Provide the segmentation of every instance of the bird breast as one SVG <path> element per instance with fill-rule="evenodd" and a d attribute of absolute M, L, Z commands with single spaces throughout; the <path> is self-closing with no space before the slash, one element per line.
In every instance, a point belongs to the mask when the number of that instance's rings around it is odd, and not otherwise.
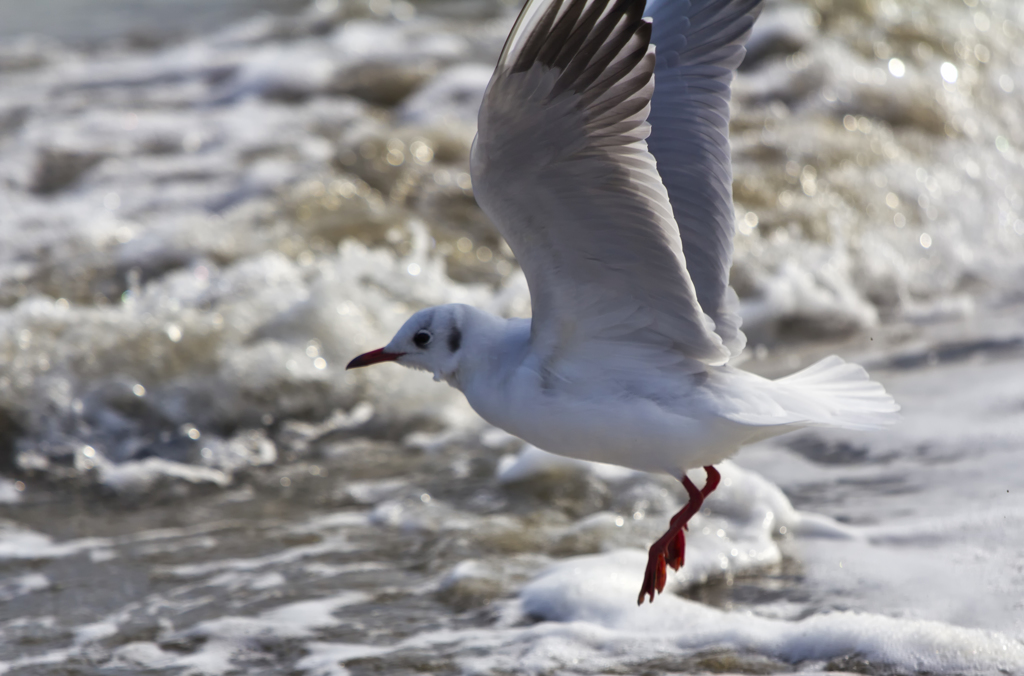
<path fill-rule="evenodd" d="M 569 457 L 624 466 L 643 471 L 667 471 L 675 475 L 690 468 L 716 463 L 735 452 L 748 433 L 738 425 L 716 414 L 708 397 L 702 397 L 699 387 L 682 383 L 675 397 L 663 393 L 655 397 L 624 384 L 592 388 L 588 392 L 568 391 L 572 386 L 546 387 L 541 374 L 522 366 L 499 387 L 482 383 L 468 383 L 464 391 L 471 406 L 488 422 L 546 451 Z"/>

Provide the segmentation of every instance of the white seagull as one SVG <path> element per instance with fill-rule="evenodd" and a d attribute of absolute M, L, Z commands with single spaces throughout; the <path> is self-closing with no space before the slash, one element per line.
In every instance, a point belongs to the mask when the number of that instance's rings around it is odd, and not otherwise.
<path fill-rule="evenodd" d="M 470 162 L 475 197 L 513 250 L 527 278 L 532 301 L 533 319 L 502 319 L 465 305 L 449 304 L 414 313 L 386 347 L 355 357 L 348 369 L 388 361 L 430 372 L 463 392 L 471 406 L 490 423 L 552 453 L 679 476 L 690 498 L 652 548 L 638 603 L 664 590 L 667 563 L 677 570 L 684 562 L 686 524 L 719 482 L 714 466 L 745 444 L 809 426 L 871 429 L 892 423 L 899 405 L 861 367 L 832 356 L 787 377 L 772 381 L 728 365 L 744 346 L 735 292 L 728 286 L 735 229 L 728 127 L 729 87 L 762 0 L 579 0 L 528 0 L 510 33 L 483 98 Z M 706 485 L 699 490 L 684 473 L 699 466 L 707 471 Z"/>

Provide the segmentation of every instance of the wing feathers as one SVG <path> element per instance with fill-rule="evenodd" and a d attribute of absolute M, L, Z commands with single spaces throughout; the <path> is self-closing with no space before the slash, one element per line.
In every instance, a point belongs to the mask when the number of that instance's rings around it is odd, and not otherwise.
<path fill-rule="evenodd" d="M 601 17 L 606 5 L 599 3 L 592 3 L 588 6 L 583 2 L 578 2 L 579 7 L 585 7 L 586 11 L 581 14 L 573 27 L 570 37 L 563 43 L 558 55 L 551 65 L 564 72 L 569 71 L 570 64 L 574 61 L 586 63 L 595 55 L 601 43 L 592 38 L 592 31 Z"/>
<path fill-rule="evenodd" d="M 611 77 L 604 77 L 601 84 L 597 82 L 605 73 L 619 55 L 623 45 L 616 43 L 605 43 L 573 84 L 572 89 L 578 92 L 584 92 L 590 95 L 591 100 L 603 91 L 602 84 L 606 87 L 608 83 L 614 81 Z M 629 28 L 641 26 L 639 21 L 635 24 L 631 24 Z M 623 71 L 619 70 L 616 75 L 621 76 Z M 616 36 L 612 35 L 609 40 L 614 40 Z M 644 47 L 646 52 L 647 43 Z"/>
<path fill-rule="evenodd" d="M 541 49 L 544 45 L 545 39 L 554 23 L 558 12 L 562 4 L 561 0 L 553 0 L 541 17 L 538 25 L 531 30 L 512 68 L 513 73 L 526 71 L 537 61 Z M 524 9 L 524 15 L 530 3 Z"/>
<path fill-rule="evenodd" d="M 555 25 L 538 56 L 536 60 L 541 63 L 560 69 L 572 58 L 572 51 L 567 50 L 568 44 L 575 31 L 574 30 L 587 3 L 577 0 L 573 0 Z"/>
<path fill-rule="evenodd" d="M 688 262 L 688 268 L 702 309 L 715 321 L 716 330 L 735 355 L 745 343 L 736 309 L 735 295 L 728 286 L 734 232 L 731 165 L 728 142 L 728 106 L 732 76 L 745 54 L 743 44 L 760 9 L 761 0 L 692 0 L 684 6 L 676 0 L 649 0 L 646 11 L 653 19 L 653 39 L 658 51 L 656 73 L 658 86 L 653 97 L 650 118 L 652 132 L 648 142 L 669 195 Z"/>
<path fill-rule="evenodd" d="M 471 163 L 475 195 L 517 256 L 527 278 L 533 306 L 532 350 L 555 375 L 573 359 L 589 359 L 597 342 L 621 342 L 621 349 L 665 361 L 665 349 L 679 363 L 690 359 L 719 364 L 729 357 L 710 320 L 702 313 L 685 266 L 679 232 L 668 197 L 645 141 L 651 130 L 647 122 L 657 62 L 650 44 L 652 26 L 643 16 L 643 0 L 530 0 L 517 20 L 483 100 Z"/>
<path fill-rule="evenodd" d="M 596 127 L 606 121 L 611 122 L 631 116 L 649 105 L 645 97 L 633 97 L 639 92 L 651 81 L 650 74 L 646 72 L 623 79 L 613 85 L 600 97 L 591 102 L 584 100 L 588 110 L 588 116 L 592 121 L 591 125 Z M 653 66 L 653 54 L 649 54 L 649 60 Z"/>

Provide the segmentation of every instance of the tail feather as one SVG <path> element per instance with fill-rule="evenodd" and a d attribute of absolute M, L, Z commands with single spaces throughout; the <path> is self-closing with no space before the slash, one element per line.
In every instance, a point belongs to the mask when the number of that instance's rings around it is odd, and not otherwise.
<path fill-rule="evenodd" d="M 790 413 L 804 419 L 813 425 L 819 424 L 850 429 L 877 429 L 893 424 L 898 418 L 899 406 L 880 384 L 870 379 L 864 368 L 833 355 L 791 375 L 776 380 L 777 393 L 776 400 Z"/>

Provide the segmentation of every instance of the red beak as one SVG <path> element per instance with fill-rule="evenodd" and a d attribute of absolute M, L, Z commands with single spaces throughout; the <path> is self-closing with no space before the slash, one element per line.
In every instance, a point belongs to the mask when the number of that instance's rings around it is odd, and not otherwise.
<path fill-rule="evenodd" d="M 378 363 L 393 361 L 404 355 L 404 353 L 388 353 L 382 348 L 359 355 L 348 363 L 345 370 L 367 366 Z"/>

